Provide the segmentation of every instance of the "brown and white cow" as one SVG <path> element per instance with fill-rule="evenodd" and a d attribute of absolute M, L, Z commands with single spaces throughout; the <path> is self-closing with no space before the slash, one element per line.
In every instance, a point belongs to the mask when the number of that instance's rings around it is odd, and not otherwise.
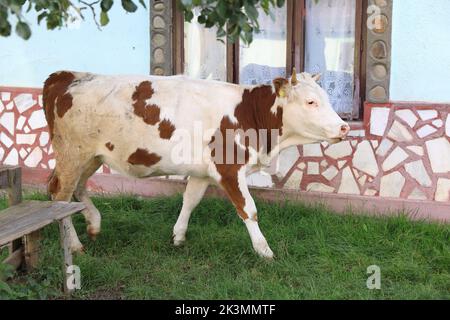
<path fill-rule="evenodd" d="M 88 197 L 85 186 L 88 179 L 103 163 L 126 175 L 139 178 L 164 175 L 178 175 L 189 176 L 181 212 L 173 230 L 173 240 L 175 245 L 183 244 L 190 214 L 202 198 L 209 184 L 216 184 L 223 189 L 247 227 L 254 248 L 259 255 L 270 259 L 274 256 L 258 226 L 257 209 L 247 186 L 246 175 L 269 164 L 279 151 L 291 146 L 322 141 L 337 142 L 344 138 L 350 128 L 331 108 L 326 92 L 316 82 L 319 77 L 304 73 L 297 76 L 295 70 L 291 79 L 276 78 L 271 85 L 263 85 L 251 87 L 213 81 L 191 79 L 184 76 L 163 77 L 149 76 L 109 76 L 75 72 L 63 71 L 50 75 L 45 84 L 43 94 L 44 107 L 56 160 L 56 167 L 49 181 L 49 190 L 54 200 L 70 201 L 72 196 L 86 204 L 87 208 L 83 213 L 87 222 L 87 233 L 94 238 L 100 231 L 100 214 Z M 188 149 L 188 160 L 192 154 L 199 154 L 199 144 L 185 143 L 198 134 L 200 128 L 200 161 L 180 161 L 176 148 Z M 70 225 L 71 250 L 76 251 L 82 250 L 82 246 L 72 225 Z M 253 130 L 259 133 L 256 141 L 244 134 Z M 237 154 L 243 154 L 242 159 L 238 159 Z"/>

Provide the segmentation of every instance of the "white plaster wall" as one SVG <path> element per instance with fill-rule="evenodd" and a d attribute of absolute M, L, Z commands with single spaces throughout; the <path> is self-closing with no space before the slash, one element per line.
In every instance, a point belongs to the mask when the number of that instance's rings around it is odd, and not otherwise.
<path fill-rule="evenodd" d="M 450 0 L 393 0 L 393 6 L 392 63 L 390 93 L 390 100 L 395 101 L 450 102 Z"/>

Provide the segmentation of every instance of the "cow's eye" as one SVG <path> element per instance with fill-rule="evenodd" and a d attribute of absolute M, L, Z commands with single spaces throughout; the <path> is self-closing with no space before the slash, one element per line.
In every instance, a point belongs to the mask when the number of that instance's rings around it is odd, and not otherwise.
<path fill-rule="evenodd" d="M 315 101 L 311 100 L 307 101 L 307 104 L 311 106 L 312 106 L 316 104 Z"/>

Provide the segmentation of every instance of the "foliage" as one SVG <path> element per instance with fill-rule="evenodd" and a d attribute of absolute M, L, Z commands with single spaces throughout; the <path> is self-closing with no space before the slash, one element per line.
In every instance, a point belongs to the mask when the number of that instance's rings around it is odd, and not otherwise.
<path fill-rule="evenodd" d="M 193 20 L 195 11 L 199 12 L 198 23 L 208 28 L 217 27 L 217 38 L 220 39 L 226 36 L 229 41 L 234 42 L 239 38 L 246 44 L 250 44 L 253 40 L 253 33 L 260 33 L 260 27 L 258 21 L 259 13 L 258 9 L 262 9 L 266 15 L 273 14 L 272 8 L 280 8 L 284 6 L 286 0 L 239 0 L 235 1 L 227 0 L 179 0 L 178 4 L 181 10 L 183 10 L 185 19 L 188 23 Z"/>
<path fill-rule="evenodd" d="M 32 11 L 36 12 L 38 25 L 43 21 L 49 30 L 63 27 L 78 19 L 85 19 L 86 11 L 90 12 L 95 22 L 99 28 L 108 24 L 110 20 L 107 14 L 117 0 L 0 0 L 0 36 L 10 36 L 13 28 L 11 18 L 15 16 L 15 33 L 24 39 L 30 39 L 32 32 L 26 17 Z M 199 11 L 198 22 L 207 28 L 215 27 L 217 31 L 217 36 L 222 42 L 224 37 L 233 42 L 240 38 L 246 44 L 250 44 L 253 39 L 253 34 L 261 31 L 258 21 L 260 9 L 266 14 L 273 16 L 273 8 L 284 6 L 286 0 L 177 0 L 178 9 L 183 11 L 185 20 L 189 22 L 193 20 L 195 13 Z M 137 1 L 146 8 L 146 0 L 120 0 L 123 9 L 127 12 L 135 12 L 138 8 Z"/>
<path fill-rule="evenodd" d="M 92 14 L 93 18 L 98 27 L 109 24 L 108 12 L 114 4 L 114 0 L 97 0 L 92 2 L 88 2 L 83 0 L 51 0 L 0 0 L 0 36 L 6 37 L 11 35 L 12 27 L 11 17 L 15 17 L 17 21 L 15 27 L 15 31 L 17 35 L 26 40 L 31 37 L 31 29 L 25 16 L 34 10 L 37 15 L 37 20 L 38 24 L 44 21 L 46 25 L 47 29 L 51 30 L 65 26 L 69 23 L 80 18 L 84 20 L 84 11 L 89 10 Z M 135 2 L 138 1 L 144 7 L 146 7 L 144 0 L 121 0 L 121 4 L 124 10 L 128 12 L 135 12 L 138 8 Z M 97 10 L 101 11 L 99 22 L 97 20 Z"/>

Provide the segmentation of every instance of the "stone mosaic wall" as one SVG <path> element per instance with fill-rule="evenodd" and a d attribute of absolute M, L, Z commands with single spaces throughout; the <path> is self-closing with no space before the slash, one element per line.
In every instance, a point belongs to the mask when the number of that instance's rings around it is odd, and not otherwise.
<path fill-rule="evenodd" d="M 364 127 L 352 130 L 350 139 L 334 145 L 328 145 L 327 143 L 308 145 L 290 148 L 282 153 L 278 175 L 271 177 L 258 174 L 250 178 L 252 183 L 257 186 L 286 188 L 321 192 L 422 200 L 450 201 L 450 106 L 445 106 L 379 105 L 366 105 L 366 119 Z"/>
<path fill-rule="evenodd" d="M 40 89 L 8 88 L 0 88 L 0 160 L 2 164 L 14 165 L 18 165 L 35 168 L 49 169 L 53 169 L 55 165 L 55 161 L 53 157 L 53 150 L 49 140 L 49 136 L 47 124 L 42 106 L 42 95 Z M 100 168 L 98 172 L 110 172 L 109 168 L 106 167 Z"/>
<path fill-rule="evenodd" d="M 282 153 L 279 164 L 279 173 L 273 176 L 256 174 L 249 177 L 249 183 L 254 186 L 263 187 L 273 187 L 330 193 L 351 194 L 421 200 L 449 201 L 450 191 L 450 105 L 368 104 L 365 111 L 366 118 L 363 124 L 353 124 L 350 139 L 334 145 L 324 143 L 289 148 Z M 18 165 L 36 168 L 53 169 L 55 164 L 42 105 L 41 89 L 0 88 L 0 159 L 2 164 Z M 105 166 L 98 172 L 111 173 L 110 169 Z"/>
<path fill-rule="evenodd" d="M 52 158 L 52 149 L 50 144 L 48 131 L 44 113 L 42 109 L 42 96 L 39 90 L 28 90 L 24 94 L 13 89 L 9 90 L 6 88 L 0 91 L 0 158 L 3 164 L 17 165 L 18 164 L 30 167 L 37 167 L 47 169 L 54 166 L 54 161 Z"/>

